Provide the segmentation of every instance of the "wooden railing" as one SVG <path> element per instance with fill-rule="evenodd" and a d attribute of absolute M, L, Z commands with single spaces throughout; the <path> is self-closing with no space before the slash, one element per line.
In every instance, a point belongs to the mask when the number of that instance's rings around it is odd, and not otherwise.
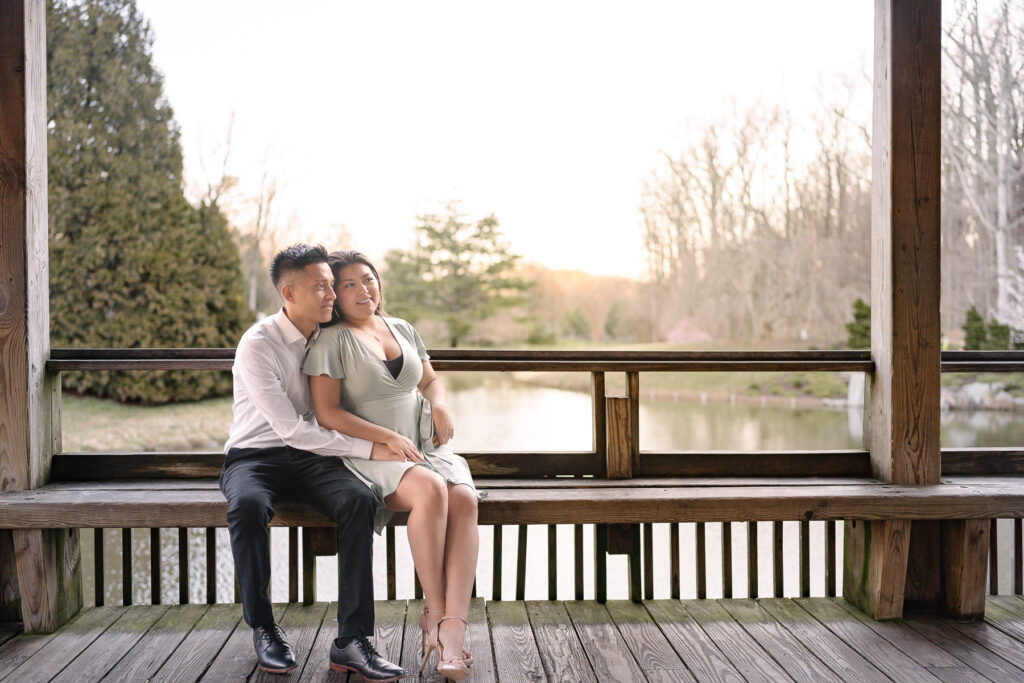
<path fill-rule="evenodd" d="M 871 373 L 874 366 L 867 351 L 680 352 L 670 351 L 513 351 L 433 350 L 431 363 L 440 371 L 478 371 L 585 372 L 591 375 L 593 426 L 591 451 L 529 453 L 513 452 L 463 452 L 483 486 L 488 478 L 613 477 L 690 477 L 713 478 L 760 477 L 870 477 L 871 471 L 867 449 L 803 451 L 639 451 L 640 372 L 846 371 Z M 751 597 L 759 596 L 759 525 L 770 522 L 695 523 L 692 547 L 680 548 L 682 524 L 669 524 L 669 595 L 682 596 L 681 552 L 694 559 L 696 597 L 707 597 L 709 530 L 719 526 L 719 563 L 710 570 L 721 573 L 722 597 L 743 593 Z M 53 481 L 217 477 L 223 460 L 221 453 L 63 453 L 58 447 L 52 463 Z M 55 434 L 59 436 L 60 372 L 72 371 L 228 370 L 232 363 L 234 349 L 54 349 L 46 368 L 54 376 Z M 654 598 L 654 524 L 624 526 L 594 525 L 594 598 L 603 601 L 607 596 L 607 553 L 630 555 L 628 583 L 631 595 Z M 942 474 L 1024 474 L 1024 448 L 942 449 Z M 315 597 L 315 535 L 308 529 L 288 529 L 288 600 L 299 600 L 299 582 L 303 584 L 302 599 L 310 603 Z M 943 352 L 942 372 L 1024 372 L 1024 352 Z M 812 521 L 797 521 L 799 596 L 811 596 Z M 837 595 L 837 558 L 840 521 L 824 523 L 824 595 Z M 771 521 L 771 595 L 783 596 L 785 580 L 784 521 Z M 502 600 L 502 570 L 512 563 L 502 556 L 504 525 L 493 525 L 491 599 Z M 584 524 L 573 525 L 573 597 L 584 599 Z M 527 525 L 517 526 L 515 600 L 525 597 L 527 563 Z M 547 525 L 548 598 L 557 599 L 558 573 L 557 525 Z M 216 531 L 206 528 L 206 601 L 216 601 Z M 179 601 L 189 600 L 187 529 L 178 529 Z M 395 526 L 385 531 L 388 600 L 397 598 Z M 131 529 L 122 529 L 123 603 L 132 602 Z M 104 603 L 103 530 L 96 530 L 94 540 L 95 602 Z M 1013 591 L 1021 594 L 1024 567 L 1020 518 L 1014 520 Z M 745 575 L 738 584 L 733 575 L 733 532 L 738 528 L 746 537 L 747 559 Z M 160 530 L 151 529 L 151 596 L 160 601 Z M 606 390 L 606 373 L 625 373 L 626 397 L 611 397 Z M 991 535 L 990 583 L 994 593 L 998 586 L 997 533 Z M 422 595 L 417 582 L 412 589 L 416 597 Z"/>

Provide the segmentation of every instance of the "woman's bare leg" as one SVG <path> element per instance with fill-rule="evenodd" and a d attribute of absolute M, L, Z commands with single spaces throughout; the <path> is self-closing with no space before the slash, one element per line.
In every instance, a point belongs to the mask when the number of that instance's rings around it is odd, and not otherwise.
<path fill-rule="evenodd" d="M 469 486 L 457 484 L 448 486 L 447 530 L 444 557 L 444 565 L 446 604 L 446 616 L 467 617 L 476 572 L 479 544 L 477 500 L 475 491 Z M 442 631 L 445 657 L 460 657 L 465 635 L 465 624 L 456 620 L 445 620 Z"/>
<path fill-rule="evenodd" d="M 448 512 L 446 484 L 440 476 L 424 467 L 416 465 L 406 472 L 395 492 L 388 496 L 385 501 L 388 509 L 398 511 L 409 511 L 407 533 L 416 571 L 423 589 L 427 607 L 432 610 L 445 608 L 444 577 L 443 572 L 446 529 L 445 528 Z"/>

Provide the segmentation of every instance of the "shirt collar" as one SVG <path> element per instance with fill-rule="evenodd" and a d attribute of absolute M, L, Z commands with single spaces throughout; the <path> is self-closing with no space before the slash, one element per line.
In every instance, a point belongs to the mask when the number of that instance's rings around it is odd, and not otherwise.
<path fill-rule="evenodd" d="M 300 342 L 307 348 L 317 339 L 320 333 L 319 325 L 309 340 L 297 328 L 287 316 L 283 308 L 273 317 L 278 327 L 286 344 L 290 345 L 295 343 Z"/>

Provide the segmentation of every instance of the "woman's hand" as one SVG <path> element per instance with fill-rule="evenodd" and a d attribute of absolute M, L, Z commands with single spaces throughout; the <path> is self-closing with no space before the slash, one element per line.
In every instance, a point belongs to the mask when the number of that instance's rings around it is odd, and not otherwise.
<path fill-rule="evenodd" d="M 377 448 L 371 449 L 371 459 L 378 460 L 408 460 L 414 462 L 422 462 L 423 458 L 416 446 L 411 440 L 395 432 L 391 432 L 390 436 L 382 442 L 387 450 L 382 454 Z"/>
<path fill-rule="evenodd" d="M 431 409 L 434 426 L 434 435 L 432 440 L 435 447 L 448 443 L 454 435 L 454 421 L 446 405 L 435 405 Z"/>

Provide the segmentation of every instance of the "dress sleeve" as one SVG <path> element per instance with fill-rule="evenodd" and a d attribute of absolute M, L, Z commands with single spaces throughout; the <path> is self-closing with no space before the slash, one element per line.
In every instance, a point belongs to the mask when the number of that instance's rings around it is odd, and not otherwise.
<path fill-rule="evenodd" d="M 344 356 L 342 352 L 343 334 L 339 326 L 333 326 L 322 330 L 320 335 L 310 348 L 302 365 L 303 374 L 312 376 L 327 375 L 336 379 L 345 379 L 346 375 L 344 360 Z"/>
<path fill-rule="evenodd" d="M 430 357 L 420 336 L 412 324 L 404 320 L 398 319 L 396 325 L 413 345 L 415 347 L 417 354 L 422 361 L 428 361 Z"/>

